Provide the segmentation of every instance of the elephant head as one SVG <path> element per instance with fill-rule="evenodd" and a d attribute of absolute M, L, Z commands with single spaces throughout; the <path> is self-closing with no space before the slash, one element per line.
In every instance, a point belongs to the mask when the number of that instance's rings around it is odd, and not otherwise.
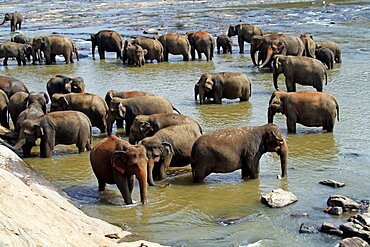
<path fill-rule="evenodd" d="M 39 50 L 43 51 L 46 43 L 46 37 L 44 36 L 38 36 L 34 38 L 32 42 L 32 48 L 33 64 L 35 64 L 37 57 L 37 53 Z M 41 59 L 40 57 L 39 59 Z"/>
<path fill-rule="evenodd" d="M 269 101 L 268 114 L 268 123 L 273 123 L 273 118 L 276 113 L 283 113 L 285 112 L 284 107 L 284 101 L 283 97 L 284 93 L 279 91 L 275 91 L 272 95 Z"/>
<path fill-rule="evenodd" d="M 2 25 L 7 21 L 9 21 L 13 19 L 13 14 L 11 13 L 6 13 L 4 17 L 3 21 L 0 25 Z"/>
<path fill-rule="evenodd" d="M 257 51 L 261 52 L 262 50 L 262 46 L 265 41 L 265 37 L 263 36 L 258 35 L 254 35 L 252 38 L 250 45 L 250 54 L 252 61 L 255 66 L 257 66 L 257 64 L 255 60 L 255 55 Z"/>
<path fill-rule="evenodd" d="M 126 112 L 126 107 L 123 102 L 125 100 L 115 97 L 114 96 L 110 103 L 108 108 L 108 112 L 106 116 L 107 128 L 107 132 L 109 136 L 110 134 L 111 136 L 113 123 L 117 120 L 125 120 Z"/>
<path fill-rule="evenodd" d="M 140 121 L 138 117 L 142 115 L 140 115 L 136 117 L 133 124 L 130 129 L 129 138 L 129 142 L 134 145 L 137 140 L 141 140 L 146 137 L 150 135 L 150 133 L 154 133 L 154 129 L 152 125 L 147 121 Z"/>
<path fill-rule="evenodd" d="M 199 94 L 200 104 L 204 104 L 205 100 L 205 96 L 208 92 L 212 91 L 215 86 L 215 83 L 211 74 L 207 73 L 205 73 L 201 75 L 200 79 L 197 84 L 200 86 L 198 86 L 199 90 Z"/>
<path fill-rule="evenodd" d="M 277 54 L 286 54 L 286 46 L 284 43 L 284 42 L 277 40 L 272 40 L 265 44 L 265 48 L 266 56 L 265 60 L 261 66 L 259 67 L 262 68 L 267 65 L 273 56 Z"/>
<path fill-rule="evenodd" d="M 79 77 L 75 77 L 77 78 L 73 78 L 70 83 L 71 83 L 71 92 L 76 93 L 84 93 L 85 88 L 85 84 L 83 78 Z"/>
<path fill-rule="evenodd" d="M 65 96 L 62 94 L 53 94 L 52 99 L 51 108 L 50 106 L 50 111 L 59 111 L 68 110 L 69 108 L 69 103 Z"/>
<path fill-rule="evenodd" d="M 277 80 L 279 75 L 282 73 L 284 73 L 285 67 L 285 56 L 277 55 L 279 56 L 275 56 L 275 57 L 272 64 L 273 70 L 273 81 L 275 89 L 278 90 Z"/>
<path fill-rule="evenodd" d="M 47 107 L 48 102 L 49 104 L 49 98 L 47 94 L 48 93 L 42 92 L 38 92 L 40 93 L 34 92 L 30 92 L 29 96 L 28 97 L 27 106 L 33 103 L 37 103 L 36 102 L 40 104 L 44 113 L 46 113 Z"/>
<path fill-rule="evenodd" d="M 240 25 L 230 25 L 228 31 L 227 36 L 230 37 L 237 35 L 238 35 L 238 32 L 240 28 Z"/>
<path fill-rule="evenodd" d="M 302 41 L 304 45 L 304 54 L 305 56 L 315 58 L 315 54 L 316 44 L 312 35 L 307 33 L 303 34 L 301 34 L 300 38 Z"/>

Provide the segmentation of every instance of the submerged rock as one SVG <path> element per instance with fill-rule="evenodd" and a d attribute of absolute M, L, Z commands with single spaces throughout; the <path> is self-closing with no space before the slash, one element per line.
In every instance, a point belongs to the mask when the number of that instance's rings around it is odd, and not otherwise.
<path fill-rule="evenodd" d="M 323 180 L 319 182 L 321 184 L 336 188 L 339 187 L 344 187 L 345 185 L 344 183 L 338 182 L 334 180 L 328 179 L 327 180 Z"/>
<path fill-rule="evenodd" d="M 310 234 L 314 233 L 318 233 L 320 228 L 318 226 L 312 225 L 305 225 L 303 222 L 300 226 L 299 233 L 310 233 Z"/>
<path fill-rule="evenodd" d="M 295 202 L 298 200 L 296 196 L 292 193 L 281 189 L 276 189 L 278 190 L 273 190 L 273 191 L 265 195 L 262 195 L 261 198 L 262 203 L 263 203 L 273 208 L 283 207 L 290 204 Z"/>

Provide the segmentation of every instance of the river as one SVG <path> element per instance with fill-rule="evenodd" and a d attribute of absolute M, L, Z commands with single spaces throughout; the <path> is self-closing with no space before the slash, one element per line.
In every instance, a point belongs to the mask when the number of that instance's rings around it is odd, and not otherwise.
<path fill-rule="evenodd" d="M 322 1 L 297 2 L 285 1 L 157 1 L 76 1 L 21 0 L 9 2 L 0 1 L 1 13 L 21 11 L 25 18 L 21 32 L 31 37 L 44 34 L 57 33 L 71 37 L 78 45 L 81 56 L 80 61 L 66 65 L 59 58 L 57 65 L 17 66 L 15 61 L 9 61 L 7 67 L 0 65 L 0 74 L 14 77 L 23 81 L 34 91 L 46 91 L 46 82 L 55 74 L 84 77 L 87 91 L 103 96 L 109 89 L 149 91 L 167 98 L 183 113 L 198 120 L 206 132 L 226 127 L 245 127 L 267 124 L 267 107 L 270 96 L 274 89 L 271 72 L 263 72 L 252 66 L 247 44 L 245 54 L 238 54 L 237 38 L 234 36 L 234 54 L 215 54 L 213 62 L 199 61 L 183 62 L 181 56 L 170 56 L 170 62 L 148 64 L 140 68 L 124 66 L 109 52 L 105 61 L 92 60 L 89 35 L 103 29 L 114 29 L 127 38 L 133 35 L 142 35 L 143 31 L 152 28 L 165 32 L 183 32 L 202 29 L 216 36 L 227 31 L 229 25 L 243 22 L 258 25 L 266 32 L 278 31 L 295 34 L 312 33 L 316 41 L 335 41 L 342 47 L 342 64 L 335 64 L 333 70 L 328 71 L 328 85 L 324 87 L 324 91 L 334 95 L 340 104 L 340 121 L 336 123 L 333 134 L 322 132 L 321 128 L 308 128 L 297 124 L 297 134 L 288 134 L 284 117 L 278 114 L 274 120 L 286 137 L 289 148 L 288 169 L 288 178 L 280 181 L 276 177 L 280 172 L 279 157 L 275 154 L 265 154 L 260 161 L 260 175 L 259 179 L 243 181 L 240 177 L 240 171 L 227 174 L 212 174 L 201 184 L 192 184 L 188 167 L 174 171 L 159 185 L 170 184 L 167 188 L 149 188 L 147 206 L 137 205 L 125 206 L 123 200 L 115 186 L 109 186 L 107 191 L 99 195 L 96 179 L 89 164 L 89 152 L 78 154 L 75 146 L 57 146 L 52 158 L 39 159 L 37 148 L 32 149 L 35 157 L 24 159 L 28 165 L 62 188 L 86 214 L 105 220 L 135 233 L 133 239 L 140 238 L 172 246 L 244 246 L 258 242 L 257 246 L 334 246 L 340 238 L 324 234 L 298 234 L 300 223 L 320 225 L 324 220 L 338 226 L 347 220 L 350 214 L 335 216 L 325 214 L 326 201 L 330 195 L 341 194 L 356 200 L 369 199 L 370 155 L 369 103 L 370 61 L 370 1 L 327 1 L 325 6 Z M 222 105 L 200 105 L 194 101 L 193 87 L 203 72 L 231 71 L 246 73 L 252 82 L 252 95 L 249 102 L 240 103 L 236 100 L 225 100 Z M 260 196 L 278 188 L 289 190 L 298 197 L 298 202 L 287 207 L 279 209 L 268 208 L 260 202 Z M 345 187 L 338 189 L 322 186 L 318 182 L 324 179 L 332 179 L 346 183 Z M 8 22 L 0 30 L 1 43 L 12 36 Z M 94 128 L 94 144 L 106 136 Z M 133 193 L 134 200 L 139 202 L 139 193 L 137 185 Z M 279 86 L 285 91 L 284 76 L 279 77 Z M 308 217 L 291 217 L 297 213 L 307 213 Z M 308 87 L 297 86 L 297 90 L 313 90 Z"/>

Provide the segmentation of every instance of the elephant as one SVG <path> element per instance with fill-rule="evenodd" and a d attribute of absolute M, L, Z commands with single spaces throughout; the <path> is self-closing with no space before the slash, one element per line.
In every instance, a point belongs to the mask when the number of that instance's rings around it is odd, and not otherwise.
<path fill-rule="evenodd" d="M 322 63 L 326 65 L 328 69 L 333 69 L 334 62 L 335 58 L 334 54 L 330 49 L 325 47 L 323 47 L 316 49 L 315 52 L 316 59 L 320 60 Z"/>
<path fill-rule="evenodd" d="M 108 112 L 107 123 L 107 131 L 110 136 L 112 132 L 112 126 L 114 121 L 123 120 L 125 121 L 125 132 L 128 137 L 132 124 L 134 120 L 137 115 L 148 115 L 158 113 L 172 113 L 174 110 L 180 113 L 171 103 L 171 102 L 164 98 L 159 96 L 140 96 L 126 99 L 122 99 L 115 97 L 111 100 Z"/>
<path fill-rule="evenodd" d="M 147 50 L 147 52 L 145 55 L 145 60 L 151 60 L 152 63 L 154 59 L 158 62 L 157 63 L 165 61 L 164 60 L 164 56 L 163 51 L 164 49 L 162 44 L 157 40 L 149 38 L 141 37 L 137 37 L 139 38 L 135 38 L 132 42 L 132 44 L 136 44 L 140 46 L 145 50 Z"/>
<path fill-rule="evenodd" d="M 335 42 L 330 41 L 327 41 L 323 42 L 317 43 L 316 48 L 319 48 L 324 47 L 330 49 L 334 54 L 334 58 L 336 63 L 341 63 L 341 47 Z"/>
<path fill-rule="evenodd" d="M 133 203 L 131 195 L 134 185 L 135 175 L 139 181 L 140 188 L 141 204 L 148 204 L 147 193 L 147 180 L 150 185 L 155 185 L 155 184 L 151 176 L 152 172 L 148 166 L 148 160 L 145 148 L 141 145 L 131 145 L 126 141 L 114 136 L 106 137 L 93 147 L 90 153 L 90 162 L 94 173 L 98 181 L 99 191 L 104 191 L 106 183 L 111 184 L 116 184 L 126 204 L 131 204 Z"/>
<path fill-rule="evenodd" d="M 21 12 L 16 11 L 13 13 L 7 13 L 5 14 L 3 22 L 0 25 L 3 25 L 6 21 L 10 21 L 10 24 L 11 32 L 15 32 L 17 29 L 20 30 L 21 30 L 21 25 L 23 20 L 23 16 L 22 16 Z"/>
<path fill-rule="evenodd" d="M 278 77 L 282 72 L 284 74 L 285 78 L 286 87 L 288 92 L 296 92 L 296 83 L 303 85 L 313 86 L 317 91 L 322 92 L 323 88 L 323 84 L 324 78 L 327 86 L 327 74 L 325 66 L 319 60 L 312 58 L 307 57 L 287 56 L 279 55 L 274 58 L 273 64 L 273 80 L 275 89 L 279 91 L 277 83 Z"/>
<path fill-rule="evenodd" d="M 16 58 L 18 65 L 26 65 L 26 62 L 29 57 L 29 61 L 32 53 L 32 46 L 29 44 L 22 44 L 10 41 L 7 41 L 0 46 L 0 58 L 4 58 L 3 65 L 5 66 L 9 65 L 7 64 L 8 58 Z"/>
<path fill-rule="evenodd" d="M 281 177 L 287 177 L 287 171 L 288 146 L 279 129 L 275 124 L 267 124 L 266 125 L 249 128 L 249 127 L 230 128 L 222 129 L 207 133 L 199 137 L 195 142 L 192 148 L 191 155 L 191 165 L 193 182 L 197 183 L 202 182 L 204 178 L 212 173 L 226 173 L 241 169 L 241 175 L 243 179 L 249 178 L 252 179 L 258 178 L 260 169 L 259 165 L 259 161 L 262 155 L 267 152 L 275 152 L 280 156 L 281 168 Z"/>
<path fill-rule="evenodd" d="M 204 101 L 207 102 L 209 100 L 210 102 L 213 98 L 213 92 L 211 91 L 207 91 L 209 92 L 204 92 L 204 99 L 205 97 Z M 194 86 L 194 95 L 195 101 L 197 101 L 199 93 L 199 80 Z"/>
<path fill-rule="evenodd" d="M 149 136 L 153 136 L 159 130 L 170 126 L 184 124 L 192 124 L 198 128 L 200 133 L 203 133 L 202 129 L 199 123 L 194 119 L 190 117 L 174 113 L 161 113 L 157 114 L 145 115 L 140 115 L 136 116 L 130 129 L 129 137 L 129 141 L 131 144 L 135 144 L 144 138 Z"/>
<path fill-rule="evenodd" d="M 107 120 L 106 122 L 108 107 L 106 103 L 103 98 L 94 94 L 88 93 L 71 93 L 67 94 L 53 94 L 52 99 L 50 110 L 51 112 L 58 111 L 62 111 L 71 110 L 83 112 L 90 120 L 93 127 L 98 127 L 101 133 L 105 133 L 107 128 Z"/>
<path fill-rule="evenodd" d="M 140 143 L 144 146 L 147 151 L 147 155 L 149 162 L 149 166 L 154 165 L 152 178 L 155 180 L 161 180 L 165 178 L 168 167 L 182 167 L 190 164 L 191 160 L 191 151 L 194 143 L 201 135 L 199 127 L 193 124 L 179 124 L 177 125 L 173 125 L 159 130 L 152 136 L 143 138 Z"/>
<path fill-rule="evenodd" d="M 278 112 L 287 116 L 287 128 L 289 133 L 296 133 L 296 123 L 299 123 L 305 126 L 312 127 L 316 127 L 323 126 L 323 130 L 327 130 L 328 132 L 332 132 L 334 127 L 336 116 L 339 122 L 339 105 L 335 97 L 326 93 L 310 91 L 298 92 L 288 92 L 275 91 L 270 97 L 268 111 L 268 123 L 273 123 L 274 115 Z"/>
<path fill-rule="evenodd" d="M 43 105 L 36 101 L 33 102 L 27 105 L 27 108 L 20 113 L 17 118 L 16 122 L 14 123 L 15 129 L 15 130 L 19 131 L 22 127 L 24 120 L 29 119 L 34 119 L 40 117 L 46 113 L 43 108 Z"/>
<path fill-rule="evenodd" d="M 216 40 L 217 52 L 219 55 L 220 53 L 220 49 L 222 46 L 223 54 L 230 52 L 231 55 L 232 53 L 232 48 L 233 42 L 232 44 L 232 39 L 231 39 L 227 36 L 228 35 L 222 34 L 218 36 Z"/>
<path fill-rule="evenodd" d="M 191 49 L 191 54 L 192 60 L 195 60 L 195 51 L 197 51 L 199 61 L 201 58 L 201 53 L 204 53 L 206 57 L 207 61 L 213 60 L 212 59 L 214 55 L 215 41 L 212 35 L 207 32 L 203 31 L 198 31 L 194 32 L 188 32 L 186 33 Z"/>
<path fill-rule="evenodd" d="M 73 57 L 74 47 L 70 38 L 64 36 L 58 35 L 51 35 L 47 36 L 39 36 L 34 38 L 32 42 L 32 46 L 33 64 L 35 64 L 37 56 L 36 53 L 40 49 L 44 54 L 47 66 L 53 63 L 57 63 L 55 59 L 56 55 L 63 55 L 65 59 L 65 64 L 73 63 Z"/>
<path fill-rule="evenodd" d="M 8 129 L 10 128 L 9 126 L 8 117 L 7 119 L 8 111 L 8 107 L 9 101 L 8 97 L 4 91 L 0 89 L 0 122 L 1 126 L 2 126 Z"/>
<path fill-rule="evenodd" d="M 51 99 L 53 95 L 53 94 L 58 93 L 62 94 L 75 93 L 84 93 L 85 91 L 85 84 L 83 78 L 79 77 L 72 78 L 62 75 L 57 75 L 48 80 L 47 85 L 46 84 L 48 94 Z"/>
<path fill-rule="evenodd" d="M 154 37 L 154 38 L 159 41 L 162 45 L 164 49 L 163 51 L 164 57 L 164 61 L 168 61 L 169 54 L 178 55 L 182 55 L 183 57 L 183 61 L 189 61 L 189 45 L 190 47 L 189 41 L 186 35 L 179 34 L 173 33 L 166 33 L 168 34 L 158 35 Z"/>
<path fill-rule="evenodd" d="M 29 156 L 31 151 L 32 145 L 39 138 L 41 138 L 40 147 L 40 157 L 44 158 L 51 157 L 54 147 L 59 144 L 70 145 L 75 143 L 80 153 L 86 150 L 91 150 L 92 130 L 91 122 L 85 114 L 77 111 L 64 111 L 62 112 L 51 112 L 37 118 L 24 120 L 21 130 L 19 132 L 18 142 L 13 146 L 7 145 L 13 150 L 17 150 L 26 145 L 28 149 L 23 148 L 23 153 L 25 157 Z"/>
<path fill-rule="evenodd" d="M 145 65 L 145 55 L 147 54 L 147 50 L 142 48 L 140 45 L 134 44 L 132 44 L 127 47 L 127 60 L 128 64 L 133 65 L 140 67 L 144 65 Z"/>
<path fill-rule="evenodd" d="M 108 106 L 110 105 L 111 100 L 115 97 L 117 97 L 123 99 L 135 97 L 142 96 L 154 96 L 154 94 L 148 92 L 140 91 L 121 91 L 111 90 L 109 91 L 108 91 L 105 97 L 105 100 Z"/>
<path fill-rule="evenodd" d="M 11 41 L 14 42 L 24 44 L 29 43 L 27 44 L 32 44 L 32 40 L 30 38 L 23 34 L 18 34 L 11 38 Z"/>
<path fill-rule="evenodd" d="M 304 45 L 304 50 L 303 55 L 308 57 L 315 58 L 315 54 L 316 44 L 314 40 L 312 35 L 310 34 L 301 34 L 300 38 Z"/>
<path fill-rule="evenodd" d="M 278 33 L 268 33 L 270 34 L 260 35 L 253 35 L 250 44 L 250 53 L 251 59 L 253 63 L 255 66 L 259 66 L 260 62 L 261 62 L 265 61 L 267 54 L 267 52 L 265 48 L 266 44 L 271 40 L 283 38 L 287 35 L 286 34 Z M 258 51 L 258 60 L 256 64 L 255 56 Z"/>
<path fill-rule="evenodd" d="M 230 99 L 234 99 L 238 98 L 242 101 L 248 101 L 251 94 L 251 82 L 245 74 L 232 72 L 222 72 L 220 73 L 206 73 L 202 74 L 198 82 L 199 86 L 199 92 L 200 104 L 204 104 L 205 100 L 205 93 L 211 93 L 214 100 L 213 102 L 217 104 L 222 104 L 222 98 Z"/>
<path fill-rule="evenodd" d="M 23 82 L 12 77 L 10 77 L 0 76 L 0 89 L 4 91 L 7 95 L 10 100 L 10 97 L 17 92 L 24 92 L 29 93 L 29 91 L 27 87 Z"/>
<path fill-rule="evenodd" d="M 101 30 L 95 34 L 91 34 L 92 52 L 92 56 L 95 61 L 95 48 L 97 45 L 100 59 L 103 60 L 105 59 L 105 52 L 116 52 L 117 56 L 117 60 L 122 58 L 121 54 L 123 45 L 123 39 L 119 33 L 115 31 L 111 30 Z"/>
<path fill-rule="evenodd" d="M 229 27 L 227 36 L 230 37 L 238 35 L 238 42 L 239 46 L 240 54 L 244 54 L 244 42 L 251 43 L 252 37 L 255 35 L 263 36 L 263 32 L 261 28 L 255 25 L 249 24 L 240 24 L 236 25 L 230 25 Z"/>
<path fill-rule="evenodd" d="M 78 62 L 79 60 L 79 55 L 78 48 L 75 42 L 72 42 L 72 50 L 74 55 L 75 53 L 76 59 Z"/>

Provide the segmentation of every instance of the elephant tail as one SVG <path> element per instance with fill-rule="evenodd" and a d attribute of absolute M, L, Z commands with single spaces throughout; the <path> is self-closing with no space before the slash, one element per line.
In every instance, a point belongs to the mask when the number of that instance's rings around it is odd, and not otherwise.
<path fill-rule="evenodd" d="M 333 97 L 334 100 L 336 105 L 337 117 L 338 122 L 339 120 L 339 105 L 336 99 Z"/>
<path fill-rule="evenodd" d="M 252 91 L 252 87 L 250 82 L 249 86 L 250 88 L 249 97 L 251 97 Z"/>
<path fill-rule="evenodd" d="M 325 85 L 327 85 L 327 72 L 325 68 L 325 81 L 326 81 Z"/>

